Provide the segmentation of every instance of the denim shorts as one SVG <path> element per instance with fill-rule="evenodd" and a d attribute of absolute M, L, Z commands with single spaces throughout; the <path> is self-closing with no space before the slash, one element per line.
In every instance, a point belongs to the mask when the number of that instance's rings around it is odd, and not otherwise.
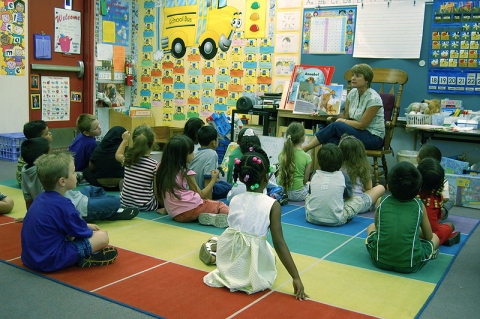
<path fill-rule="evenodd" d="M 79 263 L 83 259 L 88 258 L 92 253 L 92 248 L 90 242 L 88 238 L 77 238 L 71 241 L 77 247 L 77 251 L 79 256 Z"/>

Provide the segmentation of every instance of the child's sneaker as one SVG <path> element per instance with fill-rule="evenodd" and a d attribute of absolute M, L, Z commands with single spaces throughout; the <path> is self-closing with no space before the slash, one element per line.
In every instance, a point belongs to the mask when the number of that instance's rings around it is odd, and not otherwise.
<path fill-rule="evenodd" d="M 228 227 L 228 224 L 227 219 L 228 215 L 224 214 L 219 214 L 204 213 L 200 214 L 198 219 L 200 224 L 205 225 L 212 225 L 218 228 L 224 228 Z"/>
<path fill-rule="evenodd" d="M 444 245 L 448 246 L 452 246 L 459 243 L 461 238 L 461 233 L 459 232 L 453 232 L 450 236 L 443 244 Z"/>
<path fill-rule="evenodd" d="M 279 199 L 279 204 L 282 206 L 286 205 L 287 203 L 288 205 L 288 198 L 287 194 L 284 194 L 280 200 Z"/>
<path fill-rule="evenodd" d="M 217 239 L 216 237 L 212 237 L 206 243 L 202 244 L 202 245 L 199 252 L 199 258 L 207 265 L 212 265 L 216 264 L 216 251 Z"/>
<path fill-rule="evenodd" d="M 90 267 L 95 266 L 101 266 L 108 265 L 114 262 L 118 255 L 118 251 L 113 247 L 105 247 L 100 251 L 92 254 L 87 258 L 84 259 L 80 261 L 78 265 L 82 268 Z"/>
<path fill-rule="evenodd" d="M 138 215 L 139 211 L 138 208 L 134 207 L 131 207 L 127 208 L 120 208 L 118 211 L 107 219 L 112 221 L 115 220 L 130 220 L 134 218 Z"/>

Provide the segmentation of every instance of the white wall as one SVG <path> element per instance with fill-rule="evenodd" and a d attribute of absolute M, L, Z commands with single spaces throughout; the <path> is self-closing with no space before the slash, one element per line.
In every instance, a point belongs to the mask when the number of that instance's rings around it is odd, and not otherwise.
<path fill-rule="evenodd" d="M 29 88 L 28 73 L 23 76 L 0 76 L 0 133 L 22 132 L 24 123 L 28 122 L 29 116 L 28 112 L 29 108 Z M 25 64 L 28 65 L 28 60 Z"/>

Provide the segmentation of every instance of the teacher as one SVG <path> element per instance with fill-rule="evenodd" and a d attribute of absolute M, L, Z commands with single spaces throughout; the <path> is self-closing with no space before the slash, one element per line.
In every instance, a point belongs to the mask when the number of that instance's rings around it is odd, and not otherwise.
<path fill-rule="evenodd" d="M 375 90 L 370 87 L 374 75 L 371 67 L 366 64 L 356 64 L 351 69 L 351 89 L 347 96 L 345 109 L 335 121 L 324 128 L 315 133 L 315 138 L 311 140 L 308 144 L 302 147 L 305 152 L 317 146 L 328 143 L 338 144 L 342 135 L 345 133 L 352 135 L 363 142 L 366 149 L 380 149 L 383 145 L 385 133 L 384 114 L 383 103 L 381 97 Z"/>

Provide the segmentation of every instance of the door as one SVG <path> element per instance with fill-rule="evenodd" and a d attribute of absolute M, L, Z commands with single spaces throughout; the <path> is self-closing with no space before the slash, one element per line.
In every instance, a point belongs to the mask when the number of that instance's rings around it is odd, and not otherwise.
<path fill-rule="evenodd" d="M 72 10 L 80 12 L 81 30 L 80 54 L 73 54 L 69 53 L 55 52 L 55 46 L 60 42 L 55 37 L 55 8 L 64 9 L 65 0 L 39 0 L 35 1 L 28 1 L 28 27 L 29 47 L 28 52 L 30 65 L 29 66 L 29 74 L 39 74 L 39 79 L 43 76 L 69 77 L 70 85 L 70 92 L 69 96 L 70 104 L 70 115 L 69 120 L 61 121 L 48 121 L 49 128 L 69 128 L 76 127 L 76 118 L 82 113 L 88 113 L 93 114 L 94 106 L 94 35 L 95 1 L 88 0 L 71 0 Z M 35 59 L 34 52 L 34 34 L 42 34 L 51 35 L 52 44 L 51 48 L 52 54 L 52 59 Z M 77 72 L 66 71 L 32 70 L 32 64 L 37 64 L 59 66 L 70 66 L 77 67 L 80 60 L 84 65 L 84 72 L 82 77 L 79 77 Z M 29 120 L 42 120 L 42 111 L 29 109 Z M 29 93 L 38 93 L 38 91 L 33 91 L 31 89 Z"/>

